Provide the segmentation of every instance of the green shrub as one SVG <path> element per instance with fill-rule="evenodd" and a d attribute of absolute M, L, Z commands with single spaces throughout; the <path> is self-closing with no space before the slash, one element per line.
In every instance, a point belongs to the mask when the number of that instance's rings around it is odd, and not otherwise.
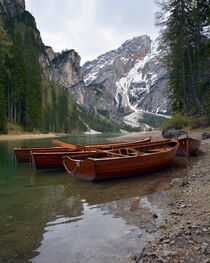
<path fill-rule="evenodd" d="M 204 123 L 204 118 L 196 118 L 198 119 L 194 119 L 190 120 L 189 126 L 191 127 L 189 128 L 196 129 L 202 127 L 203 127 L 205 122 Z"/>
<path fill-rule="evenodd" d="M 169 127 L 172 127 L 176 129 L 181 129 L 187 126 L 188 126 L 189 122 L 189 117 L 182 115 L 179 113 L 176 114 L 169 120 L 165 122 L 161 125 L 161 129 L 171 126 Z"/>

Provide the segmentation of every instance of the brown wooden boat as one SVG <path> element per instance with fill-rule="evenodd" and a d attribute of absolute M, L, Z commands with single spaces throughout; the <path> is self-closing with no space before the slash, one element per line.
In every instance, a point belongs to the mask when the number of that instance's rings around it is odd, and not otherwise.
<path fill-rule="evenodd" d="M 136 146 L 140 144 L 149 142 L 151 141 L 151 137 L 150 137 L 143 139 L 139 140 L 135 140 L 119 142 L 111 142 L 100 144 L 95 144 L 79 145 L 75 145 L 67 143 L 62 142 L 57 140 L 52 140 L 52 143 L 58 146 L 68 148 L 73 150 L 74 151 L 80 151 L 82 150 L 89 151 L 87 150 L 92 151 L 93 147 L 95 149 L 102 149 L 109 150 L 116 149 L 120 147 L 131 147 Z"/>
<path fill-rule="evenodd" d="M 32 151 L 31 154 L 32 161 L 34 166 L 38 169 L 59 169 L 63 168 L 64 170 L 63 161 L 63 157 L 65 156 L 74 157 L 78 157 L 82 154 L 85 156 L 89 156 L 94 153 L 96 153 L 100 150 L 111 150 L 117 148 L 121 148 L 125 146 L 131 146 L 129 147 L 137 146 L 144 143 L 148 143 L 150 138 L 147 139 L 142 141 L 137 141 L 125 142 L 117 144 L 116 143 L 91 145 L 92 146 L 88 145 L 69 145 L 69 151 L 64 150 L 56 151 L 45 152 L 43 151 Z M 60 142 L 62 146 L 63 145 L 68 146 L 68 144 Z M 76 147 L 75 151 L 71 151 Z"/>
<path fill-rule="evenodd" d="M 93 181 L 111 179 L 134 175 L 138 175 L 159 170 L 168 166 L 171 164 L 176 154 L 176 152 L 179 146 L 179 142 L 176 140 L 166 140 L 137 146 L 132 148 L 124 148 L 111 151 L 103 151 L 93 154 L 90 156 L 71 157 L 67 156 L 63 158 L 64 167 L 70 176 L 81 179 L 86 180 Z"/>
<path fill-rule="evenodd" d="M 83 151 L 78 151 L 74 152 L 70 151 L 50 152 L 43 152 L 37 151 L 39 152 L 34 151 L 36 152 L 31 152 L 32 163 L 36 169 L 65 169 L 63 165 L 63 157 L 66 156 L 72 157 L 76 158 L 81 156 L 81 154 L 84 156 L 90 156 L 94 153 L 90 151 L 85 152 Z M 97 153 L 96 150 L 95 153 Z"/>
<path fill-rule="evenodd" d="M 188 133 L 186 138 L 184 138 L 178 139 L 179 143 L 179 147 L 177 151 L 177 155 L 181 155 L 186 156 L 194 155 L 199 148 L 201 143 L 201 142 L 202 141 L 198 140 L 188 137 Z"/>
<path fill-rule="evenodd" d="M 117 148 L 115 147 L 122 146 L 137 145 L 140 143 L 149 142 L 151 139 L 151 137 L 136 141 L 118 142 L 113 142 L 101 144 L 97 144 L 79 145 L 74 145 L 66 143 L 61 142 L 56 140 L 52 140 L 52 143 L 57 145 L 59 146 L 39 147 L 15 147 L 14 150 L 16 157 L 17 161 L 22 162 L 27 162 L 31 161 L 31 152 L 46 152 L 44 153 L 51 152 L 60 152 L 64 151 L 68 152 L 75 151 L 80 151 L 84 149 L 84 146 L 88 148 L 86 150 L 90 149 L 90 147 L 108 149 Z"/>
<path fill-rule="evenodd" d="M 27 162 L 31 161 L 31 152 L 34 151 L 43 151 L 45 152 L 56 151 L 60 152 L 59 151 L 64 149 L 64 147 L 54 146 L 48 147 L 15 147 L 14 150 L 16 157 L 17 161 L 20 162 Z M 70 149 L 66 148 L 66 151 L 70 151 Z"/>

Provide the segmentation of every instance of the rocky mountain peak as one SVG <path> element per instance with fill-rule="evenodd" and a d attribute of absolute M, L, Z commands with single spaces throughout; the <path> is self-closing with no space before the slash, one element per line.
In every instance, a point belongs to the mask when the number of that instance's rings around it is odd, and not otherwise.
<path fill-rule="evenodd" d="M 53 78 L 54 82 L 64 87 L 69 88 L 82 81 L 82 73 L 80 63 L 81 59 L 77 52 L 74 50 L 67 50 L 62 52 L 61 54 L 57 53 L 53 53 L 51 52 L 53 51 L 48 48 L 47 47 L 48 51 L 47 52 L 51 59 L 52 66 L 53 70 Z"/>
<path fill-rule="evenodd" d="M 138 122 L 142 117 L 143 113 L 146 112 L 157 115 L 167 114 L 169 108 L 167 98 L 164 92 L 167 80 L 167 71 L 159 59 L 158 40 L 152 41 L 149 36 L 144 35 L 125 41 L 118 49 L 110 51 L 96 58 L 95 60 L 85 63 L 82 68 L 84 76 L 84 80 L 87 86 L 85 93 L 85 106 L 113 120 L 123 119 L 126 123 L 134 126 L 138 126 Z"/>
<path fill-rule="evenodd" d="M 61 52 L 62 53 L 58 55 L 60 56 L 56 56 L 55 59 L 55 60 L 59 60 L 60 63 L 65 63 L 70 60 L 74 63 L 77 63 L 75 64 L 80 65 L 81 58 L 80 57 L 76 51 L 72 49 L 70 50 L 65 50 Z"/>
<path fill-rule="evenodd" d="M 151 41 L 150 37 L 146 35 L 141 36 L 135 37 L 129 40 L 127 40 L 122 44 L 118 50 L 121 52 L 125 53 L 129 52 L 131 53 L 142 52 L 148 49 L 148 45 L 150 45 Z"/>
<path fill-rule="evenodd" d="M 137 59 L 144 57 L 150 49 L 151 40 L 149 36 L 143 35 L 144 36 L 135 37 L 132 39 L 125 41 L 117 50 L 112 50 L 96 58 L 95 60 L 87 62 L 83 65 L 83 71 L 85 78 L 85 82 L 87 85 L 94 81 L 94 76 L 98 76 L 104 73 L 104 66 L 108 71 L 114 64 L 118 74 L 118 77 L 120 77 L 127 73 L 131 67 L 133 67 Z"/>
<path fill-rule="evenodd" d="M 6 12 L 4 13 L 8 14 L 13 17 L 18 15 L 25 11 L 25 0 L 0 0 L 0 2 L 2 6 L 3 12 Z"/>

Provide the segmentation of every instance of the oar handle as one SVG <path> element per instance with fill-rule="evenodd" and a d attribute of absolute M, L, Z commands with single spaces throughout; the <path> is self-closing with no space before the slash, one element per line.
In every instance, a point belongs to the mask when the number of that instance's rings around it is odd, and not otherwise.
<path fill-rule="evenodd" d="M 58 140 L 53 140 L 51 141 L 52 143 L 53 144 L 67 148 L 69 148 L 73 150 L 77 150 L 75 151 L 80 150 L 81 150 L 79 146 L 66 143 L 64 143 Z"/>

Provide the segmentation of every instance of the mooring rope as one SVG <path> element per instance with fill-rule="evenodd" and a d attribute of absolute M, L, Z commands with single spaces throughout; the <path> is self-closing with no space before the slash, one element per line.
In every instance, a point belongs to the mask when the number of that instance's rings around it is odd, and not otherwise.
<path fill-rule="evenodd" d="M 72 170 L 74 171 L 70 171 L 69 169 L 69 171 L 73 176 L 78 167 L 80 167 L 80 160 L 76 160 L 76 165 L 74 169 Z"/>

